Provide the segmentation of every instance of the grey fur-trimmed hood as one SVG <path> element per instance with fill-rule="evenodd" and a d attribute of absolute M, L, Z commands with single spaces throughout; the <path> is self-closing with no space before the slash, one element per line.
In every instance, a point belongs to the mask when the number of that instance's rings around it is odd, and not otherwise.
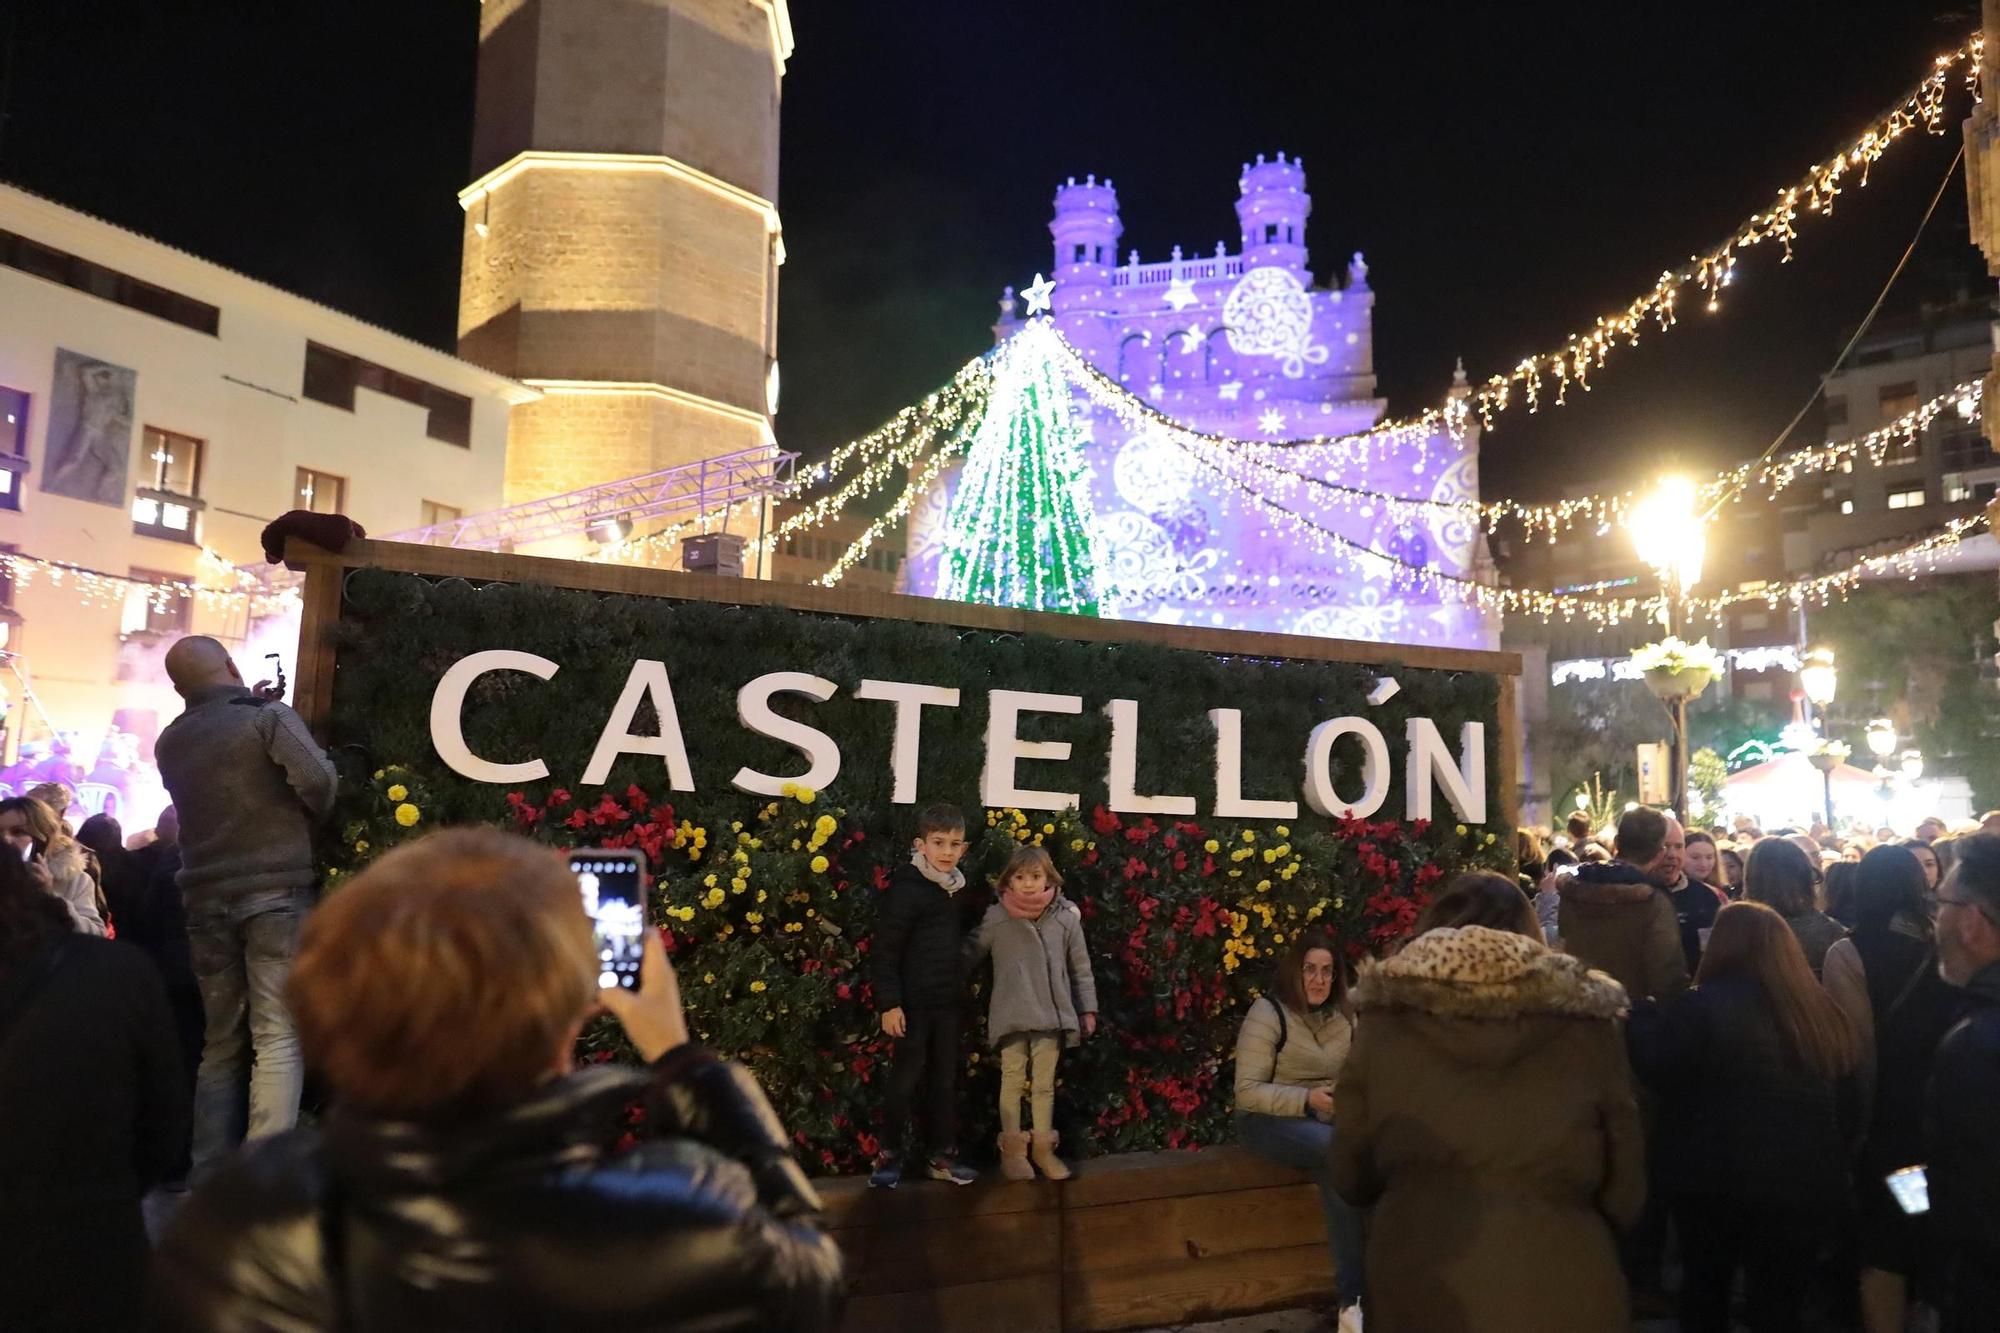
<path fill-rule="evenodd" d="M 1416 938 L 1393 958 L 1363 963 L 1353 994 L 1358 1010 L 1404 1010 L 1450 1019 L 1502 1021 L 1536 1015 L 1605 1020 L 1623 1016 L 1629 1009 L 1625 988 L 1608 975 L 1525 936 L 1478 926 L 1434 929 Z"/>

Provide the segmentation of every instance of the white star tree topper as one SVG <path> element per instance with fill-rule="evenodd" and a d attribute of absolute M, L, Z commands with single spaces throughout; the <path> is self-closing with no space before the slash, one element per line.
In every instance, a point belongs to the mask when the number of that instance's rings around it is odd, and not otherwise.
<path fill-rule="evenodd" d="M 1022 289 L 1022 295 L 1026 301 L 1026 315 L 1048 314 L 1051 310 L 1051 299 L 1055 284 L 1038 272 L 1033 282 Z"/>

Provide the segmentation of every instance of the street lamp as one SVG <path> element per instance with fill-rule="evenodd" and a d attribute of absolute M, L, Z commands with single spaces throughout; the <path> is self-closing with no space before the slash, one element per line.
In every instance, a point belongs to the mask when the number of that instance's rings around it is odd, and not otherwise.
<path fill-rule="evenodd" d="M 1674 647 L 1674 612 L 1700 579 L 1705 549 L 1705 515 L 1700 512 L 1700 495 L 1694 482 L 1685 476 L 1662 477 L 1651 492 L 1635 504 L 1627 521 L 1638 558 L 1657 573 L 1662 582 L 1659 617 L 1670 649 Z M 1670 807 L 1684 819 L 1687 815 L 1686 799 L 1688 758 L 1687 705 L 1708 684 L 1707 672 L 1648 672 L 1648 684 L 1667 708 L 1671 723 L 1669 777 Z"/>
<path fill-rule="evenodd" d="M 1705 517 L 1698 512 L 1698 491 L 1693 481 L 1681 475 L 1663 478 L 1650 493 L 1634 505 L 1628 523 L 1637 555 L 1663 580 L 1661 620 L 1668 632 L 1673 633 L 1673 610 L 1700 579 L 1705 551 Z"/>
<path fill-rule="evenodd" d="M 1820 711 L 1824 722 L 1825 712 L 1835 698 L 1837 679 L 1834 652 L 1830 647 L 1817 646 L 1807 650 L 1798 673 L 1801 685 L 1808 700 Z"/>
<path fill-rule="evenodd" d="M 1923 756 L 1919 750 L 1913 748 L 1904 751 L 1900 757 L 1899 766 L 1903 777 L 1909 782 L 1913 784 L 1922 776 L 1924 765 Z"/>
<path fill-rule="evenodd" d="M 1885 760 L 1896 750 L 1898 735 L 1894 721 L 1888 718 L 1876 718 L 1867 725 L 1865 736 L 1868 747 L 1878 760 Z"/>

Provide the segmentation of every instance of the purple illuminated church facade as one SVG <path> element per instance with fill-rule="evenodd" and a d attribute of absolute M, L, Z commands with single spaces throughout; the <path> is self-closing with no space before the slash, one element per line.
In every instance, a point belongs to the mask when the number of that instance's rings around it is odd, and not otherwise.
<path fill-rule="evenodd" d="M 1355 254 L 1342 285 L 1318 286 L 1309 266 L 1304 234 L 1311 204 L 1302 165 L 1282 155 L 1245 166 L 1239 183 L 1240 248 L 1143 264 L 1135 250 L 1119 264 L 1120 216 L 1112 181 L 1070 179 L 1055 192 L 1050 314 L 1057 329 L 1100 371 L 1147 406 L 1194 430 L 1244 441 L 1272 441 L 1364 431 L 1385 415 L 1372 367 L 1372 293 L 1366 263 Z M 1499 622 L 1459 597 L 1395 580 L 1381 561 L 1366 560 L 1289 522 L 1144 422 L 1133 425 L 1079 390 L 1075 398 L 1105 614 L 1128 619 L 1306 634 L 1383 642 L 1496 647 Z M 1291 486 L 1280 496 L 1255 486 L 1318 528 L 1392 557 L 1458 577 L 1491 580 L 1483 533 L 1460 511 L 1402 506 L 1393 514 L 1356 497 Z M 1477 499 L 1477 420 L 1456 440 L 1441 429 L 1429 442 L 1330 466 L 1305 454 L 1287 467 L 1340 486 L 1416 499 L 1450 501 Z M 955 470 L 946 474 L 910 515 L 904 587 L 925 596 L 937 591 Z M 994 332 L 1005 341 L 1025 326 L 1010 289 Z"/>

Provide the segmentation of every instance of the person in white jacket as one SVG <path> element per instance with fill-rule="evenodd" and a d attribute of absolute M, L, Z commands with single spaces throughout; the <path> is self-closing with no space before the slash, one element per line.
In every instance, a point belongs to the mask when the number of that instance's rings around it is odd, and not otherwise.
<path fill-rule="evenodd" d="M 97 883 L 89 872 L 85 850 L 64 831 L 58 815 L 41 802 L 24 796 L 0 800 L 0 838 L 15 855 L 37 866 L 47 875 L 49 891 L 67 903 L 76 932 L 101 937 L 107 934 L 106 920 L 99 908 Z"/>
<path fill-rule="evenodd" d="M 1320 1191 L 1335 1270 L 1343 1330 L 1359 1326 L 1356 1311 L 1362 1298 L 1365 1266 L 1361 1212 L 1337 1195 L 1331 1176 L 1331 1149 L 1337 1129 L 1333 1122 L 1333 1090 L 1352 1043 L 1354 1023 L 1346 1007 L 1344 978 L 1334 942 L 1324 934 L 1302 932 L 1279 961 L 1275 987 L 1252 1004 L 1239 1031 L 1235 1053 L 1235 1121 L 1238 1141 L 1250 1150 L 1308 1175 Z"/>

